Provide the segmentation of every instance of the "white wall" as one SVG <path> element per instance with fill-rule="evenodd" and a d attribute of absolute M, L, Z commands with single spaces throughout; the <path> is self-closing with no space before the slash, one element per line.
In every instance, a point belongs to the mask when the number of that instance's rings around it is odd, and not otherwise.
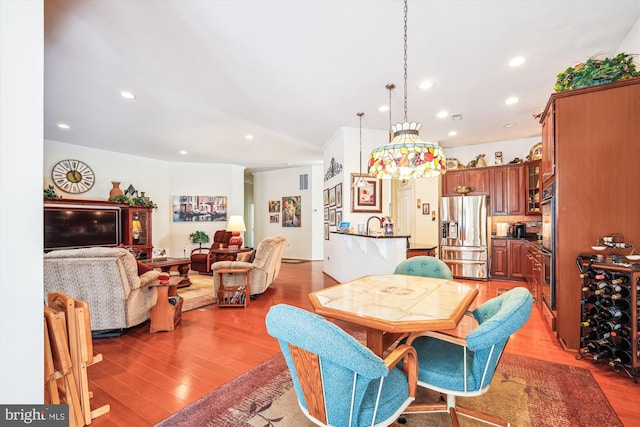
<path fill-rule="evenodd" d="M 620 45 L 617 50 L 617 54 L 623 52 L 629 54 L 640 55 L 640 19 L 639 19 Z M 634 56 L 634 61 L 638 67 L 640 64 L 640 59 L 638 56 Z"/>
<path fill-rule="evenodd" d="M 44 55 L 43 0 L 0 2 L 0 150 L 0 404 L 43 404 L 43 279 L 42 258 L 38 256 L 43 245 L 42 224 L 43 219 L 42 200 L 42 178 L 40 174 L 42 158 L 43 112 L 43 61 Z"/>
<path fill-rule="evenodd" d="M 460 147 L 446 148 L 445 152 L 447 159 L 453 158 L 457 158 L 461 163 L 466 165 L 470 161 L 474 159 L 480 154 L 485 154 L 485 159 L 487 166 L 491 166 L 495 164 L 495 152 L 502 151 L 503 155 L 503 165 L 508 163 L 517 157 L 526 161 L 526 156 L 530 154 L 530 149 L 536 144 L 542 140 L 541 135 L 537 135 L 529 138 L 501 141 Z"/>
<path fill-rule="evenodd" d="M 254 228 L 256 244 L 266 237 L 280 235 L 286 238 L 287 242 L 283 257 L 288 258 L 311 260 L 322 260 L 321 244 L 322 238 L 322 191 L 318 189 L 320 185 L 321 165 L 282 169 L 277 171 L 254 173 L 254 197 L 255 223 Z M 282 227 L 282 215 L 280 211 L 278 223 L 269 223 L 268 201 L 280 201 L 280 208 L 282 212 L 282 198 L 289 196 L 301 196 L 301 227 Z M 309 189 L 300 191 L 299 175 L 308 174 L 309 178 Z"/>

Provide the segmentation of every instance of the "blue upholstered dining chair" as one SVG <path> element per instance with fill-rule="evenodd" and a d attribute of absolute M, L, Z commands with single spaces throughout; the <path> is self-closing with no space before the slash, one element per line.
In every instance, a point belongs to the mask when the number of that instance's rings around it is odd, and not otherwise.
<path fill-rule="evenodd" d="M 442 261 L 434 257 L 428 256 L 416 256 L 407 259 L 398 264 L 393 274 L 402 274 L 418 276 L 439 278 L 452 280 L 453 276 L 452 273 L 448 266 Z"/>
<path fill-rule="evenodd" d="M 414 348 L 406 345 L 398 346 L 383 360 L 339 327 L 320 316 L 293 306 L 281 304 L 271 307 L 266 317 L 267 332 L 277 339 L 290 371 L 301 410 L 315 424 L 323 426 L 386 426 L 395 422 L 403 411 L 415 398 L 417 367 Z M 404 368 L 395 367 L 401 360 Z"/>
<path fill-rule="evenodd" d="M 532 309 L 532 297 L 527 288 L 517 287 L 480 305 L 471 313 L 479 325 L 464 338 L 456 337 L 439 332 L 425 332 L 411 335 L 406 342 L 412 345 L 418 352 L 418 385 L 447 395 L 447 403 L 426 404 L 416 403 L 407 408 L 406 413 L 439 412 L 449 412 L 454 425 L 458 425 L 457 414 L 481 420 L 493 425 L 510 426 L 507 421 L 496 416 L 457 406 L 455 400 L 456 396 L 479 396 L 487 391 L 508 338 L 515 332 L 522 327 L 529 317 Z"/>

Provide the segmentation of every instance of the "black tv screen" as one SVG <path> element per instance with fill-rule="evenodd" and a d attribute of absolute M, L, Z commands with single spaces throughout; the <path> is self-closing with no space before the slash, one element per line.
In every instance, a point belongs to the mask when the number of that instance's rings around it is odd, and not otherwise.
<path fill-rule="evenodd" d="M 44 250 L 63 249 L 98 246 L 117 246 L 120 242 L 120 209 L 65 207 L 58 208 L 46 207 L 44 211 Z"/>

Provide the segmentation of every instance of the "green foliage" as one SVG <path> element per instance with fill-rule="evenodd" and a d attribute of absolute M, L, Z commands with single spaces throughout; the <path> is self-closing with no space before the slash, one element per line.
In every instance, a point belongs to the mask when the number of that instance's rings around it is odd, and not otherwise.
<path fill-rule="evenodd" d="M 43 197 L 46 199 L 53 199 L 60 198 L 62 197 L 56 194 L 55 188 L 51 185 L 48 186 L 48 187 L 43 190 Z"/>
<path fill-rule="evenodd" d="M 195 231 L 189 235 L 189 240 L 193 243 L 206 243 L 210 241 L 210 238 L 206 232 L 202 231 Z"/>
<path fill-rule="evenodd" d="M 559 92 L 606 83 L 637 77 L 640 77 L 640 72 L 636 70 L 636 66 L 633 60 L 633 56 L 623 52 L 612 58 L 596 59 L 593 57 L 584 62 L 568 68 L 557 76 L 557 80 L 555 84 L 555 90 Z"/>
<path fill-rule="evenodd" d="M 133 198 L 126 195 L 119 195 L 114 197 L 110 197 L 108 200 L 116 203 L 120 203 L 127 204 L 131 206 L 140 206 L 157 208 L 157 206 L 152 200 L 147 200 L 143 197 L 138 196 Z"/>

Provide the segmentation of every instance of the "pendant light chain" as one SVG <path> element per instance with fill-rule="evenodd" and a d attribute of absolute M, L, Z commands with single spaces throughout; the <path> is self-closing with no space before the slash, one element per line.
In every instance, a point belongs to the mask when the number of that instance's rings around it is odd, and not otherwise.
<path fill-rule="evenodd" d="M 407 32 L 408 10 L 408 0 L 405 0 L 404 5 L 404 120 L 403 120 L 406 124 L 407 120 L 407 92 L 408 94 L 407 83 L 408 76 L 407 69 Z"/>
<path fill-rule="evenodd" d="M 361 177 L 362 173 L 362 118 L 364 114 L 363 112 L 358 112 L 357 115 L 359 116 L 360 126 L 360 132 L 359 136 L 360 146 L 359 169 L 359 173 Z M 362 177 L 359 178 L 362 179 Z"/>

